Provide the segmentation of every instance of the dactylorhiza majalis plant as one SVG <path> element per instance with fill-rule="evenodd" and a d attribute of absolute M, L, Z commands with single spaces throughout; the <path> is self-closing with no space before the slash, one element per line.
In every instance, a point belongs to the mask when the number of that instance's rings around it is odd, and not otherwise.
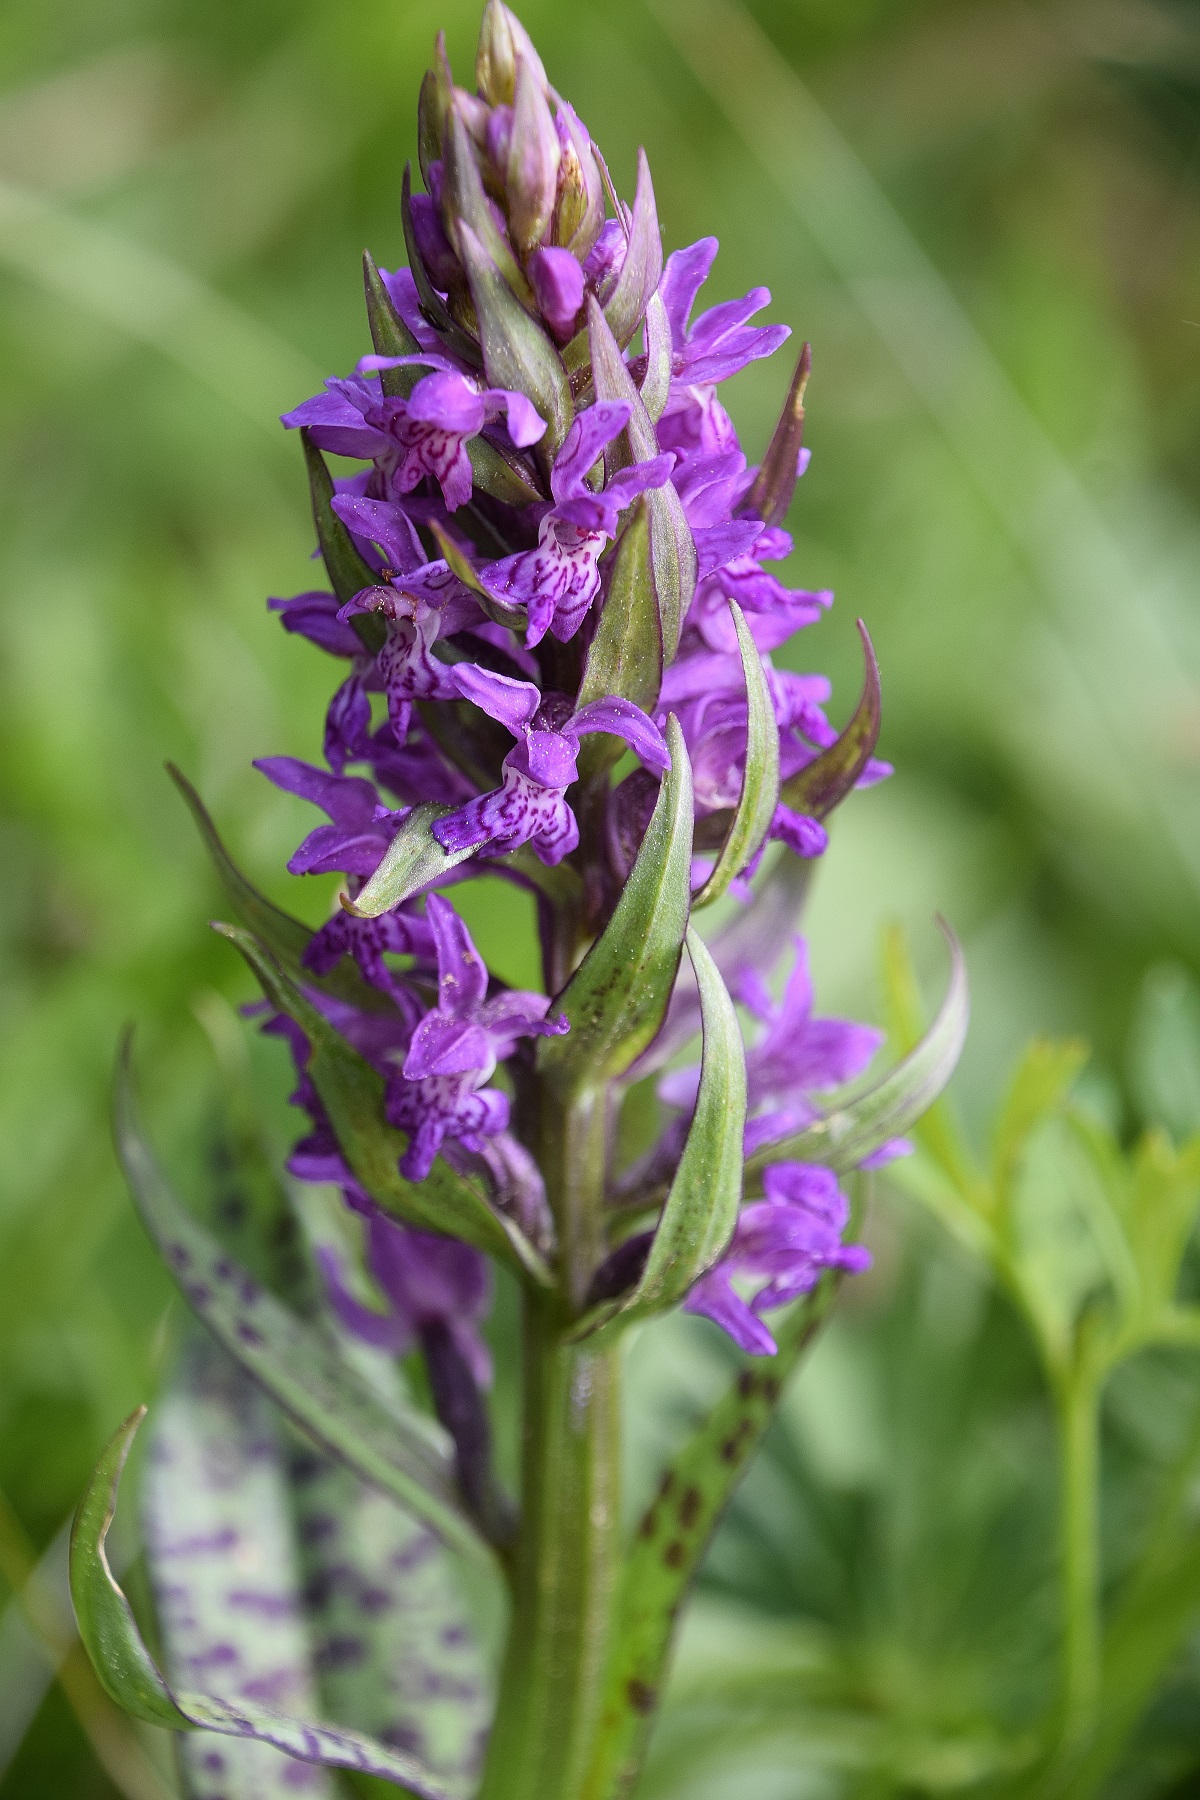
<path fill-rule="evenodd" d="M 402 182 L 406 269 L 364 264 L 372 353 L 284 418 L 302 440 L 328 587 L 275 603 L 283 623 L 343 666 L 323 732 L 325 766 L 268 757 L 262 773 L 326 814 L 292 856 L 291 872 L 344 877 L 335 915 L 313 932 L 257 894 L 229 860 L 196 795 L 179 776 L 239 920 L 221 927 L 262 984 L 262 1028 L 287 1040 L 309 1126 L 288 1162 L 293 1182 L 335 1189 L 360 1227 L 362 1262 L 329 1243 L 297 1256 L 282 1188 L 204 1223 L 174 1200 L 136 1131 L 125 1071 L 118 1084 L 117 1142 L 144 1221 L 199 1321 L 152 1427 L 143 1527 L 165 1674 L 151 1658 L 104 1557 L 117 1480 L 140 1414 L 113 1438 L 76 1521 L 72 1587 L 82 1636 L 109 1691 L 135 1715 L 180 1731 L 187 1791 L 209 1797 L 335 1791 L 333 1769 L 373 1775 L 417 1795 L 607 1796 L 630 1786 L 642 1759 L 680 1603 L 723 1508 L 840 1276 L 864 1267 L 845 1182 L 905 1149 L 902 1136 L 949 1079 L 966 1027 L 966 992 L 956 945 L 948 997 L 925 1038 L 873 1087 L 862 1080 L 881 1040 L 868 1026 L 816 1016 L 797 912 L 831 812 L 854 788 L 878 779 L 879 684 L 868 635 L 863 700 L 840 736 L 825 717 L 826 679 L 774 667 L 771 653 L 822 613 L 832 596 L 785 587 L 769 568 L 792 548 L 782 524 L 804 464 L 805 345 L 762 464 L 749 466 L 717 388 L 783 343 L 787 327 L 751 323 L 770 300 L 765 288 L 692 315 L 718 246 L 707 238 L 665 259 L 645 154 L 631 207 L 617 197 L 602 156 L 509 10 L 492 0 L 484 15 L 473 94 L 455 85 L 441 39 L 418 101 L 422 194 Z M 743 1363 L 725 1400 L 679 1454 L 630 1543 L 619 1532 L 618 1388 L 623 1330 L 677 1306 L 707 1317 L 737 1344 Z M 522 1467 L 519 1500 L 502 1491 L 492 1464 L 488 1349 L 489 1259 L 511 1271 L 523 1293 Z M 503 876 L 535 897 L 545 991 L 513 991 L 485 967 L 453 898 L 475 878 Z M 508 1631 L 493 1703 L 447 1553 L 483 1562 L 508 1591 Z M 625 1167 L 616 1160 L 622 1100 L 655 1079 L 664 1122 L 657 1141 Z M 724 899 L 707 942 L 694 920 Z M 358 465 L 335 480 L 325 452 Z"/>

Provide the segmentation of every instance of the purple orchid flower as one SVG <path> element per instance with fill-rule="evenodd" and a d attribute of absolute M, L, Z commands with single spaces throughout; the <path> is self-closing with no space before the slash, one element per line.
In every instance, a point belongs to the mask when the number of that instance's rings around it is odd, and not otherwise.
<path fill-rule="evenodd" d="M 486 565 L 479 571 L 483 586 L 499 603 L 528 608 L 527 645 L 533 647 L 550 631 L 561 641 L 568 641 L 580 627 L 600 588 L 599 556 L 616 532 L 619 515 L 641 492 L 664 485 L 671 473 L 675 458 L 667 453 L 618 471 L 598 493 L 589 487 L 587 477 L 605 449 L 627 427 L 632 407 L 626 402 L 598 402 L 577 415 L 554 461 L 550 481 L 554 503 L 540 518 L 538 547 Z"/>
<path fill-rule="evenodd" d="M 328 1246 L 319 1246 L 317 1254 L 333 1309 L 346 1329 L 364 1341 L 399 1357 L 407 1354 L 433 1330 L 446 1329 L 479 1387 L 489 1387 L 492 1379 L 491 1358 L 478 1326 L 491 1307 L 491 1279 L 487 1261 L 481 1253 L 458 1241 L 400 1225 L 376 1210 L 363 1221 L 367 1268 L 389 1303 L 385 1312 L 365 1304 L 349 1290 L 337 1252 Z"/>
<path fill-rule="evenodd" d="M 352 957 L 366 981 L 405 1006 L 412 991 L 384 960 L 386 954 L 409 955 L 429 964 L 436 956 L 435 942 L 429 922 L 407 904 L 374 918 L 362 918 L 340 910 L 315 932 L 304 952 L 303 963 L 317 976 L 328 974 L 345 954 Z"/>
<path fill-rule="evenodd" d="M 760 1315 L 811 1291 L 826 1269 L 841 1268 L 853 1274 L 870 1267 L 871 1255 L 863 1245 L 843 1245 L 841 1238 L 849 1218 L 849 1204 L 832 1169 L 800 1162 L 782 1162 L 763 1171 L 765 1200 L 743 1207 L 730 1247 L 720 1261 L 691 1287 L 682 1309 L 711 1318 L 748 1354 L 775 1355 L 778 1345 Z M 762 1283 L 747 1302 L 733 1285 L 738 1278 Z"/>
<path fill-rule="evenodd" d="M 390 1071 L 386 1107 L 390 1121 L 408 1133 L 411 1140 L 399 1167 L 408 1180 L 424 1180 L 447 1136 L 482 1154 L 486 1139 L 506 1129 L 510 1110 L 506 1094 L 486 1086 L 498 1062 L 509 1056 L 522 1037 L 559 1034 L 567 1029 L 566 1019 L 546 1019 L 550 1000 L 542 994 L 509 990 L 487 999 L 488 973 L 467 929 L 450 904 L 435 894 L 426 901 L 426 917 L 435 942 L 438 972 L 438 1005 L 423 1016 L 414 1030 L 401 1069 Z"/>
<path fill-rule="evenodd" d="M 428 475 L 438 481 L 447 509 L 453 511 L 471 499 L 473 480 L 466 444 L 490 422 L 506 414 L 511 442 L 521 449 L 539 441 L 546 426 L 524 393 L 485 387 L 436 351 L 398 358 L 364 357 L 354 378 L 328 380 L 326 390 L 282 417 L 285 426 L 307 428 L 314 444 L 333 453 L 372 460 L 393 498 L 409 492 Z M 418 381 L 407 399 L 384 396 L 376 374 L 379 369 L 411 363 L 429 366 L 432 372 Z"/>
<path fill-rule="evenodd" d="M 616 696 L 592 702 L 575 712 L 568 697 L 544 693 L 533 683 L 514 680 L 468 663 L 454 667 L 459 693 L 503 724 L 519 742 L 504 760 L 502 787 L 474 800 L 433 824 L 434 835 L 448 852 L 487 846 L 493 855 L 530 844 L 544 864 L 555 865 L 579 844 L 578 822 L 564 795 L 578 776 L 579 739 L 587 733 L 604 732 L 624 738 L 649 768 L 662 775 L 670 765 L 661 731 L 637 706 Z"/>
<path fill-rule="evenodd" d="M 689 318 L 697 295 L 710 271 L 719 247 L 717 239 L 710 237 L 673 253 L 667 260 L 659 290 L 672 332 L 674 375 L 689 386 L 698 387 L 723 381 L 753 361 L 772 354 L 791 334 L 788 326 L 752 327 L 746 322 L 770 302 L 770 291 L 763 287 L 753 289 L 742 299 L 725 302 L 704 312 L 689 327 Z"/>
<path fill-rule="evenodd" d="M 337 871 L 368 878 L 373 873 L 409 809 L 391 810 L 381 804 L 374 784 L 363 778 L 330 774 L 291 756 L 258 759 L 254 765 L 280 788 L 308 800 L 326 812 L 332 823 L 312 831 L 286 865 L 292 874 L 317 874 Z"/>

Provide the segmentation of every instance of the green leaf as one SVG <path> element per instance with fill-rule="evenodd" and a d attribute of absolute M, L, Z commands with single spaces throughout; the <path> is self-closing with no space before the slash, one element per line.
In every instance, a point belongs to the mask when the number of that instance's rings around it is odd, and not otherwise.
<path fill-rule="evenodd" d="M 585 1800 L 602 1800 L 630 1790 L 641 1766 L 659 1699 L 678 1612 L 723 1511 L 774 1414 L 786 1382 L 821 1323 L 836 1291 L 837 1281 L 827 1274 L 812 1294 L 796 1305 L 773 1328 L 779 1353 L 769 1360 L 741 1358 L 740 1374 L 706 1420 L 683 1447 L 664 1476 L 657 1497 L 641 1521 L 624 1562 L 607 1662 L 592 1760 L 582 1791 Z"/>
<path fill-rule="evenodd" d="M 310 928 L 273 904 L 242 875 L 230 857 L 197 791 L 173 763 L 164 765 L 188 807 L 226 893 L 242 923 L 266 944 L 279 963 L 295 978 L 363 1010 L 380 1011 L 391 1003 L 362 979 L 354 965 L 344 958 L 328 974 L 318 977 L 305 967 L 302 958 L 313 934 Z"/>
<path fill-rule="evenodd" d="M 495 622 L 513 629 L 524 629 L 528 621 L 527 606 L 499 602 L 483 585 L 469 559 L 438 521 L 430 520 L 429 528 L 448 567 L 476 596 L 482 610 Z"/>
<path fill-rule="evenodd" d="M 515 459 L 482 434 L 468 440 L 466 447 L 472 467 L 474 488 L 509 506 L 520 507 L 545 502 L 546 496 L 533 484 L 532 471 L 518 467 Z"/>
<path fill-rule="evenodd" d="M 555 347 L 539 323 L 527 313 L 475 232 L 464 221 L 458 227 L 459 251 L 467 273 L 478 318 L 486 373 L 492 386 L 525 393 L 548 427 L 536 448 L 539 458 L 547 464 L 564 440 L 574 414 L 570 384 Z"/>
<path fill-rule="evenodd" d="M 384 1081 L 377 1071 L 359 1055 L 292 983 L 264 947 L 250 933 L 219 924 L 215 928 L 235 944 L 252 969 L 272 1004 L 299 1024 L 312 1047 L 308 1071 L 332 1125 L 341 1150 L 354 1176 L 383 1209 L 406 1224 L 462 1239 L 491 1254 L 519 1274 L 546 1286 L 551 1279 L 540 1256 L 514 1222 L 493 1211 L 481 1193 L 440 1158 L 424 1181 L 414 1184 L 400 1175 L 396 1164 L 407 1146 L 406 1136 L 389 1125 L 384 1117 Z"/>
<path fill-rule="evenodd" d="M 155 1409 L 150 1428 L 151 1442 L 142 1487 L 142 1520 L 165 1669 L 172 1685 L 186 1685 L 194 1670 L 218 1667 L 229 1697 L 236 1700 L 270 1691 L 275 1706 L 308 1717 L 320 1713 L 313 1650 L 306 1624 L 290 1489 L 276 1414 L 260 1391 L 208 1334 L 195 1326 L 189 1330 L 169 1386 Z M 229 1800 L 287 1800 L 295 1794 L 295 1764 L 278 1750 L 252 1740 L 231 1743 L 223 1752 L 219 1780 L 204 1765 L 209 1752 L 201 1738 L 189 1733 L 179 1747 L 188 1792 L 199 1797 L 217 1793 Z M 320 1800 L 333 1800 L 333 1782 L 315 1775 L 309 1785 Z"/>
<path fill-rule="evenodd" d="M 758 1175 L 767 1164 L 789 1159 L 821 1163 L 841 1173 L 857 1166 L 863 1159 L 912 1126 L 944 1089 L 957 1063 L 965 1037 L 969 1015 L 969 997 L 964 958 L 956 938 L 945 921 L 938 921 L 950 949 L 951 971 L 946 995 L 935 1019 L 921 1042 L 873 1088 L 801 1131 L 763 1146 L 747 1162 L 747 1172 Z"/>
<path fill-rule="evenodd" d="M 385 357 L 420 355 L 421 346 L 397 312 L 373 258 L 368 250 L 363 253 L 364 284 L 369 328 L 375 353 Z M 407 398 L 416 384 L 428 371 L 415 364 L 380 371 L 382 391 L 387 396 Z"/>
<path fill-rule="evenodd" d="M 645 499 L 650 531 L 650 563 L 659 613 L 664 665 L 676 655 L 684 616 L 694 593 L 697 576 L 696 550 L 678 492 L 670 480 L 660 488 L 646 491 Z M 659 453 L 654 426 L 602 310 L 593 296 L 589 298 L 587 334 L 595 395 L 598 400 L 627 400 L 632 410 L 626 434 L 630 454 L 624 460 L 647 460 Z"/>
<path fill-rule="evenodd" d="M 479 1557 L 484 1544 L 457 1494 L 444 1432 L 420 1413 L 386 1408 L 319 1332 L 304 1323 L 250 1277 L 180 1203 L 164 1179 L 138 1129 L 132 1108 L 127 1053 L 118 1065 L 114 1123 L 118 1153 L 143 1222 L 189 1305 L 222 1345 L 273 1399 L 323 1447 L 433 1526 L 447 1540 Z"/>
<path fill-rule="evenodd" d="M 746 688 L 748 712 L 746 757 L 740 798 L 715 867 L 692 904 L 697 908 L 723 896 L 735 876 L 747 865 L 767 835 L 778 803 L 780 780 L 779 732 L 765 669 L 739 606 L 731 599 L 730 607 L 736 631 Z"/>
<path fill-rule="evenodd" d="M 299 1533 L 302 1588 L 317 1661 L 324 1714 L 384 1742 L 406 1744 L 440 1783 L 464 1795 L 473 1789 L 492 1708 L 492 1685 L 450 1558 L 427 1529 L 344 1468 L 296 1444 L 290 1467 Z"/>
<path fill-rule="evenodd" d="M 1168 1309 L 1175 1300 L 1183 1258 L 1200 1208 L 1200 1137 L 1176 1152 L 1163 1132 L 1148 1133 L 1134 1151 L 1122 1214 L 1125 1228 L 1140 1279 L 1146 1311 L 1151 1314 Z"/>
<path fill-rule="evenodd" d="M 538 1065 L 554 1086 L 564 1093 L 597 1085 L 623 1072 L 649 1043 L 660 1026 L 676 978 L 688 919 L 693 811 L 691 771 L 681 729 L 673 715 L 668 721 L 667 740 L 671 763 L 631 874 L 610 920 L 559 997 L 556 1008 L 571 1021 L 568 1034 L 539 1041 Z"/>
<path fill-rule="evenodd" d="M 635 504 L 613 553 L 606 597 L 585 666 L 578 707 L 611 695 L 623 696 L 650 714 L 658 700 L 662 675 L 662 643 L 657 603 L 650 563 L 649 517 L 644 495 Z M 611 745 L 624 749 L 619 740 L 610 740 Z"/>
<path fill-rule="evenodd" d="M 125 1595 L 111 1575 L 104 1544 L 115 1511 L 120 1474 L 145 1409 L 140 1407 L 118 1430 L 104 1452 L 80 1504 L 71 1536 L 70 1585 L 81 1637 L 101 1683 L 116 1702 L 135 1717 L 176 1730 L 207 1729 L 223 1735 L 271 1744 L 298 1760 L 375 1775 L 423 1800 L 448 1800 L 414 1759 L 347 1729 L 278 1714 L 259 1704 L 184 1691 L 173 1694 L 145 1647 Z"/>
<path fill-rule="evenodd" d="M 629 1294 L 603 1304 L 582 1321 L 573 1337 L 584 1337 L 618 1315 L 625 1323 L 675 1305 L 700 1275 L 717 1261 L 734 1233 L 742 1192 L 743 1138 L 746 1110 L 746 1074 L 743 1042 L 736 1012 L 716 964 L 697 933 L 690 927 L 685 940 L 700 991 L 703 1037 L 701 1072 L 696 1107 L 641 1278 Z"/>
<path fill-rule="evenodd" d="M 863 621 L 859 619 L 857 626 L 863 646 L 865 666 L 864 687 L 855 713 L 839 737 L 811 763 L 784 782 L 780 794 L 781 800 L 797 812 L 820 819 L 827 817 L 854 787 L 873 753 L 877 743 L 881 724 L 881 695 L 878 666 L 871 639 Z"/>
<path fill-rule="evenodd" d="M 357 551 L 346 527 L 333 511 L 331 504 L 335 492 L 333 482 L 320 450 L 313 443 L 303 427 L 300 434 L 305 456 L 318 541 L 330 583 L 339 601 L 346 605 L 360 590 L 377 585 L 378 577 Z M 385 634 L 384 622 L 374 613 L 356 614 L 352 623 L 366 649 L 373 652 L 382 645 Z"/>

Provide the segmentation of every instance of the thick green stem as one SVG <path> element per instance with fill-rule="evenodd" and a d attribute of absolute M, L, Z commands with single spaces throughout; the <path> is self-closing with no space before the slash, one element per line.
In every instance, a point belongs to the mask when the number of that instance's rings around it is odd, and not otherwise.
<path fill-rule="evenodd" d="M 594 1726 L 613 1594 L 618 1504 L 617 1485 L 619 1438 L 617 1353 L 562 1345 L 557 1305 L 541 1295 L 530 1295 L 526 1305 L 523 1511 L 512 1622 L 480 1800 L 566 1800 L 578 1790 Z"/>
<path fill-rule="evenodd" d="M 1058 1394 L 1061 1447 L 1060 1540 L 1063 1623 L 1062 1692 L 1062 1742 L 1065 1749 L 1077 1748 L 1089 1735 L 1095 1722 L 1100 1686 L 1099 1547 L 1099 1386 L 1088 1370 L 1077 1365 L 1061 1382 Z"/>

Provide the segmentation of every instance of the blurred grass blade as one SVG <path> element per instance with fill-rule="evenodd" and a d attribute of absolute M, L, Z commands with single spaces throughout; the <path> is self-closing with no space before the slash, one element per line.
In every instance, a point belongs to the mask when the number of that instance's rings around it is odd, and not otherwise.
<path fill-rule="evenodd" d="M 719 899 L 761 846 L 771 825 L 780 794 L 779 731 L 766 673 L 758 650 L 737 602 L 729 601 L 737 636 L 747 696 L 747 740 L 740 798 L 714 868 L 693 902 L 693 910 Z"/>
<path fill-rule="evenodd" d="M 582 1090 L 623 1073 L 653 1038 L 663 1019 L 678 970 L 688 918 L 693 812 L 691 771 L 681 728 L 672 714 L 666 732 L 671 762 L 635 863 L 612 916 L 555 1003 L 571 1024 L 566 1035 L 540 1040 L 537 1061 L 551 1083 L 563 1092 Z"/>
<path fill-rule="evenodd" d="M 350 1730 L 277 1714 L 258 1704 L 183 1691 L 173 1695 L 147 1651 L 125 1595 L 111 1576 L 104 1545 L 115 1512 L 120 1475 L 145 1409 L 140 1407 L 115 1433 L 89 1483 L 78 1512 L 71 1540 L 71 1588 L 81 1635 L 102 1684 L 116 1702 L 139 1719 L 175 1730 L 201 1729 L 272 1745 L 298 1760 L 377 1776 L 421 1800 L 448 1800 L 414 1759 Z"/>

